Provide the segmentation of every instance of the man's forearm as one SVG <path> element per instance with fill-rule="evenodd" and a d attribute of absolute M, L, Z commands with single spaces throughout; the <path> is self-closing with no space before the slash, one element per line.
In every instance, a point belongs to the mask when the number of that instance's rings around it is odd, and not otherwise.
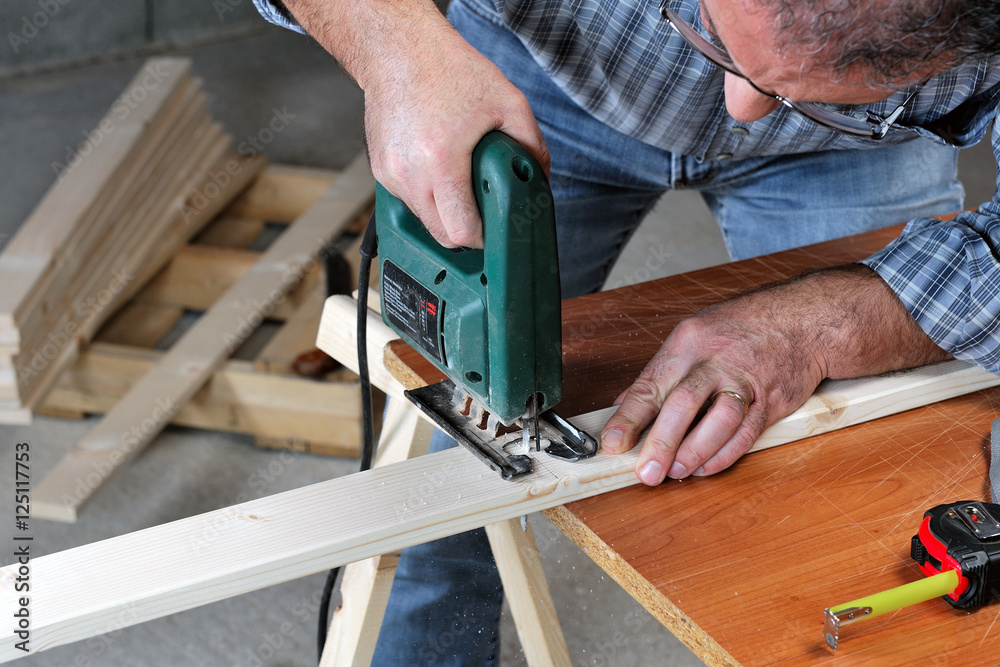
<path fill-rule="evenodd" d="M 434 48 L 440 36 L 454 31 L 432 0 L 326 0 L 284 0 L 284 5 L 306 31 L 334 56 L 348 74 L 365 90 L 371 84 L 375 73 L 387 74 L 386 68 L 395 60 L 400 59 L 410 50 Z"/>
<path fill-rule="evenodd" d="M 500 129 L 531 152 L 547 172 L 549 160 L 542 133 L 523 93 L 508 81 L 500 69 L 469 44 L 429 0 L 286 0 L 286 7 L 304 29 L 329 51 L 365 92 L 365 132 L 373 174 L 388 191 L 404 201 L 441 245 L 482 247 L 482 228 L 471 181 L 471 156 L 476 145 L 488 132 Z"/>
<path fill-rule="evenodd" d="M 824 378 L 850 378 L 918 366 L 949 358 L 949 354 L 936 345 L 922 330 L 887 284 L 871 269 L 858 263 L 807 275 L 778 289 L 788 291 L 791 298 L 800 301 L 802 307 L 798 314 L 804 337 L 811 336 L 817 358 L 821 359 Z"/>

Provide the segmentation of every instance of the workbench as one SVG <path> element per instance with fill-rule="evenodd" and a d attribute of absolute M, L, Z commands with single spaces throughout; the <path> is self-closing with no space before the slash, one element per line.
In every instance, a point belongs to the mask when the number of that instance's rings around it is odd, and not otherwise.
<path fill-rule="evenodd" d="M 1000 405 L 1000 389 L 989 389 L 745 456 L 729 470 L 711 477 L 669 481 L 656 488 L 633 486 L 545 511 L 546 516 L 708 665 L 835 664 L 995 664 L 1000 658 L 1000 606 L 994 605 L 967 614 L 937 599 L 844 628 L 836 657 L 824 647 L 823 609 L 922 577 L 909 555 L 910 541 L 926 508 L 958 500 L 988 500 L 989 432 Z M 574 299 L 564 303 L 564 399 L 559 413 L 572 416 L 608 406 L 631 382 L 680 319 L 744 289 L 797 275 L 804 270 L 858 260 L 887 244 L 900 231 L 898 227 Z M 428 380 L 435 375 L 422 359 L 397 349 L 398 357 Z"/>

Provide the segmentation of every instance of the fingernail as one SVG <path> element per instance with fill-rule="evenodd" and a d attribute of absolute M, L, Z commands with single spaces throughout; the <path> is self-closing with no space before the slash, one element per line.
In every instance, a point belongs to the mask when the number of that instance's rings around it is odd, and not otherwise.
<path fill-rule="evenodd" d="M 701 476 L 705 476 L 704 468 L 703 467 L 699 467 L 693 474 L 692 472 L 692 476 L 696 476 L 700 477 Z"/>
<path fill-rule="evenodd" d="M 617 429 L 612 429 L 602 435 L 602 444 L 604 448 L 614 452 L 622 445 L 623 439 L 623 433 Z"/>
<path fill-rule="evenodd" d="M 642 466 L 639 472 L 639 476 L 643 483 L 652 486 L 660 484 L 664 478 L 662 465 L 655 460 L 651 460 Z"/>
<path fill-rule="evenodd" d="M 686 476 L 687 470 L 685 466 L 676 461 L 674 461 L 669 471 L 668 476 L 674 479 L 680 479 Z"/>

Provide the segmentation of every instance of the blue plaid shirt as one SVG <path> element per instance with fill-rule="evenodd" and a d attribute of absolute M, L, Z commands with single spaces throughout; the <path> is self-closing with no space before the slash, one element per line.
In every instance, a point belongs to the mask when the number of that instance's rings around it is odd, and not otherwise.
<path fill-rule="evenodd" d="M 1000 56 L 954 68 L 931 79 L 906 109 L 886 138 L 880 141 L 850 137 L 827 129 L 782 106 L 758 122 L 740 123 L 726 114 L 723 72 L 693 50 L 660 17 L 658 0 L 466 0 L 473 8 L 510 27 L 549 75 L 573 100 L 609 126 L 652 145 L 703 160 L 735 159 L 833 149 L 869 148 L 923 136 L 962 147 L 972 145 L 984 138 L 1000 104 Z M 1000 191 L 989 202 L 948 222 L 920 218 L 909 223 L 897 241 L 865 261 L 888 282 L 930 338 L 954 355 L 1000 373 Z M 838 105 L 837 110 L 864 118 L 869 111 L 882 118 L 902 102 L 903 92 L 881 102 L 857 107 Z M 268 0 L 253 0 L 263 16 L 280 25 L 300 30 L 284 9 Z M 695 28 L 703 31 L 697 0 L 674 0 L 672 7 Z M 1000 162 L 1000 126 L 993 127 L 992 147 Z"/>

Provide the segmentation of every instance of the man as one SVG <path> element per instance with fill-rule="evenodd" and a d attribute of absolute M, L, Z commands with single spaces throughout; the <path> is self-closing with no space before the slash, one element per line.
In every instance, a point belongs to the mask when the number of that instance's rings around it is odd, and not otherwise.
<path fill-rule="evenodd" d="M 716 216 L 731 255 L 738 259 L 912 219 L 901 239 L 862 264 L 817 273 L 711 307 L 680 324 L 625 395 L 601 434 L 603 448 L 617 453 L 632 448 L 643 428 L 651 427 L 637 462 L 637 475 L 646 484 L 717 472 L 737 461 L 765 428 L 798 407 L 824 377 L 852 377 L 927 363 L 952 355 L 1000 370 L 1000 196 L 948 224 L 928 218 L 963 207 L 955 172 L 956 149 L 982 140 L 1000 100 L 1000 3 L 963 0 L 892 1 L 668 0 L 664 19 L 653 2 L 584 0 L 453 0 L 448 23 L 429 2 L 319 2 L 287 0 L 287 9 L 262 6 L 276 21 L 294 19 L 331 52 L 365 91 L 367 139 L 375 176 L 414 211 L 443 245 L 476 245 L 481 237 L 468 173 L 471 149 L 488 130 L 502 129 L 549 165 L 556 204 L 564 297 L 598 289 L 626 239 L 662 192 L 673 187 L 698 187 Z M 709 400 L 713 407 L 689 433 L 696 412 Z M 1000 153 L 1000 127 L 993 127 L 994 152 Z"/>

